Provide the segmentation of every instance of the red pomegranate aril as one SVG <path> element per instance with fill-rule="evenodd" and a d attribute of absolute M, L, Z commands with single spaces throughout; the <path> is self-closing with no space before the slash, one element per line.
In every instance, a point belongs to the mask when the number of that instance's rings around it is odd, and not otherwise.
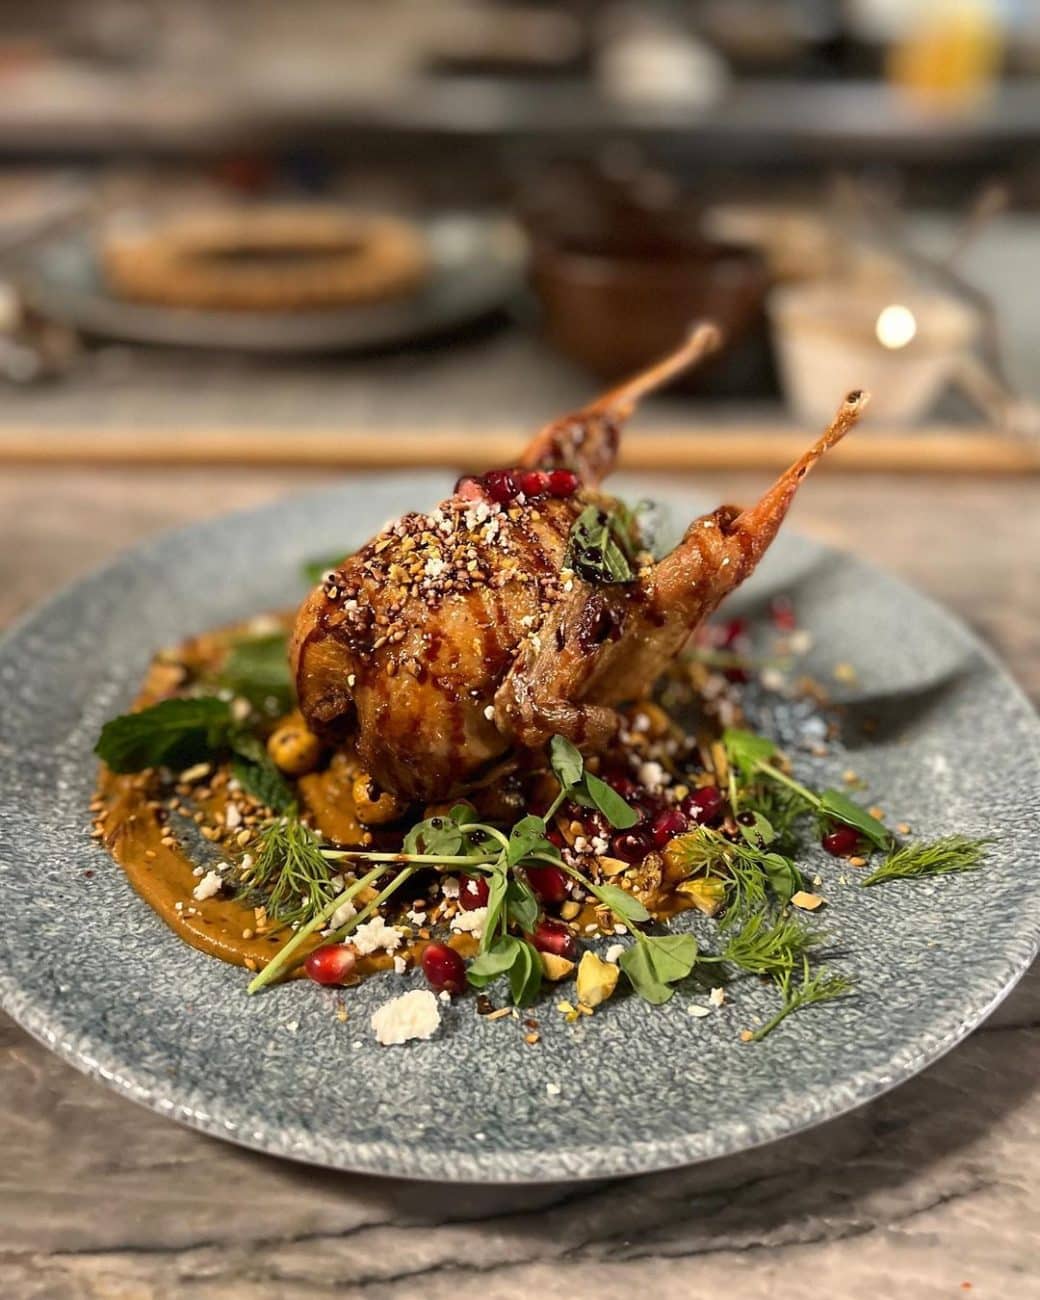
<path fill-rule="evenodd" d="M 526 874 L 533 892 L 541 902 L 548 904 L 560 904 L 567 900 L 567 878 L 563 871 L 551 865 L 526 868 Z"/>
<path fill-rule="evenodd" d="M 436 992 L 445 991 L 454 994 L 463 991 L 466 985 L 465 964 L 459 953 L 446 945 L 436 942 L 430 942 L 424 949 L 421 958 L 421 966 L 428 983 Z"/>
<path fill-rule="evenodd" d="M 771 616 L 773 624 L 779 631 L 794 631 L 797 626 L 797 620 L 794 608 L 791 602 L 788 598 L 780 596 L 775 598 L 771 603 Z"/>
<path fill-rule="evenodd" d="M 563 849 L 566 845 L 566 840 L 561 830 L 558 827 L 554 826 L 547 831 L 547 840 L 559 849 Z"/>
<path fill-rule="evenodd" d="M 463 876 L 460 881 L 459 898 L 459 903 L 462 909 L 469 911 L 486 906 L 489 898 L 489 887 L 486 879 L 482 876 Z"/>
<path fill-rule="evenodd" d="M 558 469 L 548 472 L 548 491 L 553 497 L 565 498 L 574 494 L 580 485 L 580 481 L 577 474 L 569 469 Z"/>
<path fill-rule="evenodd" d="M 719 629 L 719 643 L 722 648 L 733 648 L 736 643 L 746 635 L 747 629 L 746 621 L 740 618 L 736 618 L 723 623 Z"/>
<path fill-rule="evenodd" d="M 725 803 L 724 796 L 716 786 L 706 786 L 693 791 L 684 798 L 680 806 L 682 813 L 691 821 L 701 825 L 714 825 L 723 817 Z"/>
<path fill-rule="evenodd" d="M 353 973 L 357 958 L 356 950 L 350 944 L 331 944 L 317 948 L 308 955 L 304 964 L 305 972 L 310 979 L 322 985 L 340 985 Z"/>
<path fill-rule="evenodd" d="M 546 472 L 537 470 L 527 470 L 520 472 L 517 476 L 517 481 L 520 491 L 528 498 L 534 498 L 546 494 L 549 490 L 549 476 Z"/>
<path fill-rule="evenodd" d="M 655 848 L 663 848 L 670 840 L 683 833 L 688 829 L 688 821 L 684 814 L 677 808 L 671 808 L 658 813 L 654 818 L 651 824 L 650 831 Z"/>
<path fill-rule="evenodd" d="M 577 946 L 574 937 L 567 928 L 559 923 L 544 919 L 536 928 L 530 938 L 536 949 L 573 961 L 577 954 Z"/>
<path fill-rule="evenodd" d="M 618 795 L 627 800 L 633 799 L 638 789 L 637 784 L 628 776 L 624 774 L 610 775 L 605 779 L 607 783 Z"/>
<path fill-rule="evenodd" d="M 654 846 L 652 838 L 645 830 L 628 830 L 616 834 L 611 841 L 611 856 L 628 863 L 635 863 L 644 859 Z"/>
<path fill-rule="evenodd" d="M 854 828 L 846 826 L 837 826 L 822 837 L 822 846 L 830 854 L 837 857 L 843 857 L 855 855 L 860 846 L 861 838 L 859 833 Z"/>
<path fill-rule="evenodd" d="M 483 476 L 484 489 L 491 500 L 499 504 L 506 504 L 510 502 L 516 497 L 518 490 L 517 479 L 510 470 L 491 470 Z"/>

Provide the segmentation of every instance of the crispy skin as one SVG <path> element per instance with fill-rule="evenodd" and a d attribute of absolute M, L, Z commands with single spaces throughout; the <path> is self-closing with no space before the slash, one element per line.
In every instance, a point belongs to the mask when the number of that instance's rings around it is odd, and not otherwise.
<path fill-rule="evenodd" d="M 588 498 L 540 501 L 537 508 L 493 513 L 477 523 L 488 505 L 453 497 L 430 516 L 408 515 L 398 526 L 404 535 L 385 531 L 342 565 L 330 582 L 312 592 L 299 613 L 290 650 L 301 708 L 311 727 L 332 738 L 355 734 L 361 763 L 382 787 L 415 799 L 445 797 L 471 780 L 509 748 L 509 741 L 484 714 L 512 665 L 520 642 L 537 630 L 559 595 L 559 577 L 570 527 Z M 415 572 L 422 575 L 418 583 L 400 577 Z"/>

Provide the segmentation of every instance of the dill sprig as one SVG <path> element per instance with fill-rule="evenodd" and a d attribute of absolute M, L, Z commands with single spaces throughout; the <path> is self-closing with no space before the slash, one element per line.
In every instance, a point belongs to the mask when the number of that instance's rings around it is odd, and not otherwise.
<path fill-rule="evenodd" d="M 980 867 L 986 845 L 992 841 L 986 838 L 975 838 L 960 834 L 954 834 L 931 842 L 906 844 L 896 849 L 861 882 L 863 886 L 871 886 L 893 880 L 919 878 L 973 870 Z"/>
<path fill-rule="evenodd" d="M 321 842 L 316 834 L 295 816 L 289 815 L 270 822 L 263 832 L 253 865 L 245 879 L 245 894 L 262 897 L 268 916 L 281 924 L 305 923 L 322 911 L 337 893 L 337 885 L 333 883 L 333 872 L 321 850 Z"/>
<path fill-rule="evenodd" d="M 793 918 L 783 918 L 771 924 L 765 912 L 758 912 L 749 917 L 740 930 L 729 938 L 720 956 L 721 960 L 754 974 L 779 978 L 792 969 L 800 957 L 804 959 L 808 951 L 822 941 L 823 935 L 818 931 L 812 931 Z"/>
<path fill-rule="evenodd" d="M 772 1018 L 750 1034 L 750 1041 L 761 1041 L 790 1015 L 797 1011 L 846 996 L 853 991 L 853 983 L 848 978 L 822 970 L 814 974 L 810 972 L 808 957 L 802 956 L 802 980 L 797 986 L 793 982 L 793 969 L 789 969 L 776 980 L 783 1000 L 780 1010 Z"/>

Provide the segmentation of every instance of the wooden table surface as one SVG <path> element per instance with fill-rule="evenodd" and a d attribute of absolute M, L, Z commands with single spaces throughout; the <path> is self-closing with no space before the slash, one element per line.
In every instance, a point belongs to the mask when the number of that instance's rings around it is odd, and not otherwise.
<path fill-rule="evenodd" d="M 658 1296 L 797 1297 L 1017 1300 L 1033 1296 L 1040 1239 L 1036 1194 L 1040 1157 L 1040 983 L 1035 969 L 985 1026 L 925 1074 L 861 1110 L 814 1131 L 729 1160 L 621 1183 L 519 1190 L 431 1189 L 417 1184 L 325 1173 L 250 1153 L 178 1127 L 112 1094 L 53 1057 L 10 1022 L 0 1023 L 0 1152 L 0 1295 L 7 1297 L 259 1297 L 355 1295 L 370 1297 L 620 1297 L 648 1287 Z M 819 474 L 796 507 L 795 526 L 888 566 L 952 607 L 997 648 L 1035 701 L 1040 697 L 1040 481 Z M 261 501 L 320 481 L 317 471 L 6 468 L 0 479 L 0 624 L 124 546 L 166 527 Z M 712 497 L 747 500 L 761 484 L 760 476 L 714 474 L 696 484 Z"/>

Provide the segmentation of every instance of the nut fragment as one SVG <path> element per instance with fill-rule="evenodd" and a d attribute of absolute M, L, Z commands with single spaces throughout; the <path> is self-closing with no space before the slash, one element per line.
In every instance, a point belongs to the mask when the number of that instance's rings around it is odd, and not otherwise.
<path fill-rule="evenodd" d="M 820 895 L 803 891 L 797 891 L 791 898 L 792 905 L 802 910 L 811 911 L 817 910 L 824 903 L 824 898 Z"/>
<path fill-rule="evenodd" d="M 268 754 L 279 769 L 290 776 L 300 776 L 314 770 L 320 760 L 322 749 L 320 740 L 300 721 L 291 721 L 277 728 L 267 740 Z"/>
<path fill-rule="evenodd" d="M 615 964 L 606 962 L 590 951 L 585 951 L 578 968 L 577 981 L 577 990 L 579 1002 L 590 1008 L 596 1007 L 611 997 L 616 989 L 620 973 L 619 967 Z"/>
<path fill-rule="evenodd" d="M 563 979 L 570 975 L 574 968 L 574 962 L 552 953 L 541 951 L 539 954 L 544 975 L 548 979 L 555 982 Z"/>
<path fill-rule="evenodd" d="M 560 915 L 563 920 L 568 921 L 575 920 L 580 914 L 582 906 L 576 901 L 572 899 L 564 902 L 560 909 Z"/>
<path fill-rule="evenodd" d="M 689 899 L 697 910 L 708 916 L 714 916 L 724 904 L 726 891 L 724 881 L 714 877 L 704 877 L 685 881 L 676 887 L 676 892 L 681 896 Z"/>

